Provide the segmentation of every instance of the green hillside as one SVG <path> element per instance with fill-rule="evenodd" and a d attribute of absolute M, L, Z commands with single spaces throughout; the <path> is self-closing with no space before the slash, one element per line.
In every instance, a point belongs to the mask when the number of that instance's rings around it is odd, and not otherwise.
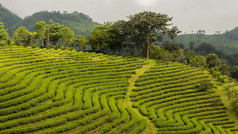
<path fill-rule="evenodd" d="M 22 21 L 22 19 L 15 14 L 10 11 L 9 10 L 5 8 L 0 4 L 0 21 L 4 23 L 5 26 L 8 30 L 8 32 L 12 33 L 14 30 L 18 28 L 18 23 Z"/>
<path fill-rule="evenodd" d="M 85 133 L 89 134 L 96 133 L 100 134 L 109 133 L 113 133 L 117 134 L 128 133 L 132 134 L 143 133 L 147 134 L 154 133 L 182 134 L 207 133 L 229 133 L 238 132 L 237 126 L 235 122 L 231 120 L 227 113 L 227 109 L 221 102 L 220 96 L 215 93 L 213 89 L 206 91 L 201 91 L 197 85 L 202 80 L 210 81 L 212 79 L 205 72 L 197 68 L 191 67 L 178 63 L 157 63 L 152 60 L 148 60 L 125 56 L 108 55 L 97 53 L 80 52 L 65 50 L 43 49 L 27 47 L 7 46 L 9 47 L 0 47 L 0 134 L 17 133 Z"/>
<path fill-rule="evenodd" d="M 23 19 L 22 19 L 7 9 L 1 6 L 1 3 L 0 6 L 0 22 L 1 20 L 4 24 L 10 35 L 11 36 L 16 29 L 22 26 L 26 27 L 28 30 L 32 32 L 35 31 L 34 24 L 39 21 L 44 21 L 49 24 L 49 20 L 53 20 L 53 21 L 64 25 L 65 26 L 69 27 L 71 29 L 78 35 L 84 35 L 88 36 L 93 29 L 95 25 L 97 25 L 100 23 L 93 22 L 93 21 L 89 16 L 82 13 L 75 12 L 71 13 L 67 13 L 67 12 L 62 13 L 54 11 L 53 12 L 43 11 L 35 13 L 34 14 Z"/>
<path fill-rule="evenodd" d="M 98 23 L 94 22 L 93 21 L 90 17 L 82 13 L 75 12 L 71 13 L 62 13 L 54 11 L 55 12 L 42 11 L 40 12 L 35 13 L 31 16 L 26 17 L 20 24 L 20 25 L 24 26 L 29 30 L 33 32 L 35 30 L 34 26 L 36 22 L 41 21 L 49 22 L 49 20 L 53 20 L 53 21 L 64 25 L 68 27 L 76 33 L 74 34 L 81 35 L 89 35 L 89 34 L 93 29 L 95 25 L 98 25 Z"/>
<path fill-rule="evenodd" d="M 188 49 L 190 42 L 194 42 L 195 46 L 195 47 L 205 42 L 210 44 L 217 48 L 217 49 L 222 51 L 227 54 L 233 54 L 238 52 L 238 28 L 236 28 L 232 30 L 223 34 L 216 35 L 212 35 L 196 34 L 184 34 L 180 35 L 176 38 L 176 42 L 184 44 Z"/>

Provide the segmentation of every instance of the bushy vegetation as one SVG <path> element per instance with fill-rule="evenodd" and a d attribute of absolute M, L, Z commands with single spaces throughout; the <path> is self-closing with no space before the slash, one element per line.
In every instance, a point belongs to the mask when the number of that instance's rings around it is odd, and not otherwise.
<path fill-rule="evenodd" d="M 198 86 L 201 92 L 202 91 L 206 91 L 212 88 L 213 88 L 214 85 L 209 81 L 203 80 L 199 82 Z"/>

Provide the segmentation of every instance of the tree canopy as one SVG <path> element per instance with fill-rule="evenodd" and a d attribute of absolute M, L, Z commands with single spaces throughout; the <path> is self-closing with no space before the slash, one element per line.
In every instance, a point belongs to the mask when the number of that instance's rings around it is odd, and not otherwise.
<path fill-rule="evenodd" d="M 0 44 L 2 44 L 6 41 L 8 37 L 8 33 L 6 29 L 5 28 L 4 24 L 0 21 Z"/>
<path fill-rule="evenodd" d="M 104 25 L 99 25 L 94 27 L 94 29 L 91 33 L 91 35 L 87 38 L 89 39 L 89 43 L 94 51 L 99 50 L 101 52 L 102 52 L 108 48 L 109 48 L 109 44 L 111 43 L 111 39 L 108 31 L 111 25 L 112 24 L 108 23 Z"/>
<path fill-rule="evenodd" d="M 52 20 L 48 21 L 50 22 L 50 25 L 48 25 L 49 31 L 50 42 L 51 40 L 54 47 L 56 44 L 60 39 L 62 35 L 62 31 L 63 25 L 59 24 L 61 23 L 56 23 Z"/>
<path fill-rule="evenodd" d="M 206 64 L 207 64 L 209 68 L 213 67 L 217 67 L 215 66 L 219 67 L 221 65 L 221 61 L 220 60 L 216 54 L 210 54 L 206 56 Z"/>
<path fill-rule="evenodd" d="M 78 46 L 83 47 L 81 48 L 85 51 L 87 45 L 87 41 L 85 36 L 83 34 L 82 36 L 80 35 L 79 34 L 75 40 L 76 42 L 76 46 Z"/>
<path fill-rule="evenodd" d="M 153 42 L 157 41 L 161 43 L 164 43 L 164 37 L 166 36 L 170 38 L 170 39 L 174 39 L 180 31 L 179 31 L 177 27 L 168 28 L 173 24 L 168 23 L 172 20 L 172 17 L 169 17 L 165 14 L 158 13 L 149 11 L 145 11 L 132 15 L 128 16 L 129 21 L 122 20 L 115 22 L 113 26 L 115 28 L 123 35 L 124 35 L 124 44 L 125 44 L 130 47 L 128 48 L 133 48 L 135 47 L 139 49 L 146 47 L 146 58 L 149 58 L 149 47 Z"/>
<path fill-rule="evenodd" d="M 74 38 L 74 33 L 70 28 L 66 27 L 62 28 L 61 32 L 61 36 L 62 42 L 66 44 L 67 47 L 72 47 L 73 42 L 74 44 L 74 40 L 75 36 Z"/>
<path fill-rule="evenodd" d="M 235 68 L 235 70 L 231 72 L 231 77 L 237 79 L 238 81 L 238 66 L 233 67 Z"/>
<path fill-rule="evenodd" d="M 26 46 L 31 45 L 33 44 L 35 39 L 34 36 L 35 38 L 35 32 L 34 34 L 30 32 L 24 27 L 22 27 L 18 28 L 15 32 L 14 30 L 13 37 L 14 41 L 16 45 L 22 46 Z"/>
<path fill-rule="evenodd" d="M 43 21 L 40 21 L 35 24 L 35 28 L 37 31 L 36 30 L 37 36 L 40 40 L 41 42 L 41 48 L 44 48 L 46 46 L 44 45 L 45 39 L 46 25 L 47 24 Z"/>

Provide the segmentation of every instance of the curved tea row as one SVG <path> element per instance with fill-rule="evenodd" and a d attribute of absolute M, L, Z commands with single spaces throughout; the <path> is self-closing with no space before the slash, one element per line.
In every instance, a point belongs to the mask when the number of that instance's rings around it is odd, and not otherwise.
<path fill-rule="evenodd" d="M 187 133 L 191 134 L 198 133 L 235 133 L 237 129 L 232 121 L 227 116 L 226 109 L 221 102 L 220 97 L 211 91 L 200 91 L 197 84 L 202 80 L 210 80 L 209 76 L 204 74 L 201 70 L 177 63 L 168 63 L 170 64 L 159 63 L 149 69 L 136 80 L 135 87 L 131 92 L 127 87 L 133 85 L 130 80 L 134 78 L 133 74 L 137 75 L 136 70 L 145 69 L 141 66 L 148 64 L 145 60 L 126 56 L 105 55 L 96 53 L 80 52 L 64 50 L 44 49 L 25 47 L 10 46 L 6 47 L 0 47 L 0 134 L 21 133 L 53 133 L 98 134 L 111 133 L 120 134 L 124 133 L 137 134 L 142 132 L 146 133 L 152 122 L 157 129 L 157 133 L 167 133 L 172 134 Z M 133 107 L 127 102 L 133 101 Z M 124 99 L 129 97 L 130 94 L 130 99 Z"/>
<path fill-rule="evenodd" d="M 179 134 L 210 133 L 233 133 L 229 130 L 235 127 L 234 122 L 229 119 L 226 112 L 226 109 L 221 102 L 220 97 L 213 92 L 209 91 L 200 91 L 198 87 L 198 83 L 202 80 L 210 80 L 209 76 L 205 75 L 201 70 L 180 64 L 176 63 L 168 64 L 164 64 L 160 63 L 153 67 L 148 71 L 143 74 L 136 82 L 135 87 L 131 96 L 134 103 L 133 106 L 139 110 L 143 115 L 148 117 L 154 124 L 157 128 L 157 132 L 163 134 Z"/>
<path fill-rule="evenodd" d="M 137 68 L 141 68 L 145 61 L 134 58 L 83 52 L 40 49 L 36 49 L 12 46 L 8 48 L 2 47 L 0 49 L 0 108 L 0 133 L 60 133 L 64 132 L 73 133 L 125 133 L 139 133 L 145 129 L 146 125 L 144 120 L 137 118 L 137 115 L 131 107 L 125 107 L 124 98 L 127 91 L 128 80 Z"/>

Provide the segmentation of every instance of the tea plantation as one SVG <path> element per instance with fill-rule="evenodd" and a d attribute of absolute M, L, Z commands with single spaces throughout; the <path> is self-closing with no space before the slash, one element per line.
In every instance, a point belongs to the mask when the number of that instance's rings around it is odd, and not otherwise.
<path fill-rule="evenodd" d="M 219 134 L 234 133 L 238 132 L 235 122 L 230 119 L 227 113 L 226 108 L 222 103 L 219 95 L 212 91 L 202 91 L 197 87 L 201 80 L 211 81 L 210 75 L 205 74 L 201 69 L 191 67 L 178 63 L 156 63 L 155 61 L 126 56 L 107 55 L 96 53 L 80 52 L 65 50 L 43 49 L 27 47 L 9 46 L 0 48 L 0 134 L 25 133 L 61 133 L 90 134 L 94 133 L 101 134 L 107 133 L 112 134 L 117 134 L 128 133 L 132 134 L 143 133 L 147 134 L 151 133 L 168 134 L 193 134 L 198 133 L 207 134 L 214 133 Z"/>

